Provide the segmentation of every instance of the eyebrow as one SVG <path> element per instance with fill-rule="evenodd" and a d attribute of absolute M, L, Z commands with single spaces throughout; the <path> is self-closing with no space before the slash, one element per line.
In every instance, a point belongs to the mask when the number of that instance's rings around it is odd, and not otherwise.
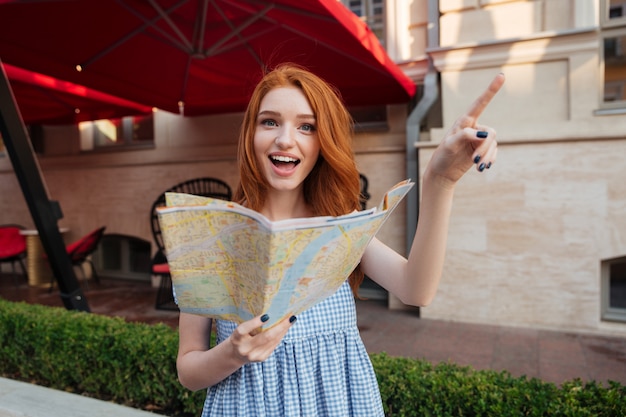
<path fill-rule="evenodd" d="M 281 116 L 281 113 L 276 111 L 270 110 L 263 110 L 258 113 L 258 116 Z M 316 120 L 315 116 L 312 114 L 297 114 L 296 117 L 298 119 L 309 119 Z"/>

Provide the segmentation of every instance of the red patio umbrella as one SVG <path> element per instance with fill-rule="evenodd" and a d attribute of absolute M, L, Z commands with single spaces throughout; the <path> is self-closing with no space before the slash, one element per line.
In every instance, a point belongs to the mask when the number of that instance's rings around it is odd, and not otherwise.
<path fill-rule="evenodd" d="M 337 87 L 348 105 L 364 105 L 408 102 L 415 92 L 415 85 L 391 60 L 367 26 L 337 0 L 89 0 L 0 0 L 0 59 L 4 62 L 103 91 L 116 96 L 176 113 L 183 107 L 185 116 L 244 110 L 252 89 L 266 69 L 283 62 L 293 62 L 305 66 Z"/>
<path fill-rule="evenodd" d="M 30 71 L 7 64 L 2 64 L 9 81 L 23 120 L 28 124 L 34 123 L 41 124 L 71 124 L 91 120 L 119 118 L 124 116 L 148 114 L 152 111 L 151 107 L 139 104 L 72 83 Z"/>

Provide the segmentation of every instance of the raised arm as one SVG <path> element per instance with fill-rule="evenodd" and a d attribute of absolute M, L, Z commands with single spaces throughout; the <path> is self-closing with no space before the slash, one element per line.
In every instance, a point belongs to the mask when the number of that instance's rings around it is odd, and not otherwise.
<path fill-rule="evenodd" d="M 467 113 L 459 117 L 435 151 L 426 168 L 423 179 L 420 212 L 417 229 L 408 260 L 376 239 L 371 242 L 362 259 L 361 266 L 365 274 L 395 295 L 406 304 L 424 306 L 431 302 L 436 292 L 442 272 L 446 248 L 450 215 L 455 185 L 473 164 L 481 172 L 490 167 L 495 162 L 497 154 L 496 132 L 492 128 L 478 124 L 478 118 L 504 83 L 504 74 L 498 74 L 486 89 L 470 107 Z"/>

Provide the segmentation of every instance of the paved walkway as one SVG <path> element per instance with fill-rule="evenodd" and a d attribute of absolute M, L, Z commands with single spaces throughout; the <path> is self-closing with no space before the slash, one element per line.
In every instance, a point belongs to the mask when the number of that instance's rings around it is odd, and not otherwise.
<path fill-rule="evenodd" d="M 577 378 L 587 381 L 593 380 L 604 383 L 610 380 L 626 385 L 626 337 L 610 337 L 594 335 L 507 327 L 448 322 L 418 318 L 413 311 L 390 311 L 381 302 L 357 302 L 358 319 L 363 340 L 369 352 L 386 352 L 392 356 L 423 358 L 434 363 L 446 361 L 479 369 L 507 370 L 514 376 L 534 377 L 557 384 Z"/>
<path fill-rule="evenodd" d="M 48 388 L 4 378 L 0 378 L 0 417 L 158 417 L 157 414 L 122 406 L 114 403 L 99 400 Z"/>

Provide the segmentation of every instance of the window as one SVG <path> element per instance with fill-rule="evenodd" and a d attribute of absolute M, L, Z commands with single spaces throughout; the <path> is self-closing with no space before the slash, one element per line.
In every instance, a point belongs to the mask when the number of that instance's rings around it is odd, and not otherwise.
<path fill-rule="evenodd" d="M 607 260 L 602 262 L 601 270 L 602 278 L 601 276 L 602 306 L 602 319 L 606 320 L 626 322 L 626 257 L 622 257 L 617 259 Z"/>
<path fill-rule="evenodd" d="M 626 24 L 626 0 L 603 0 L 603 4 L 602 27 L 608 27 L 622 25 Z"/>
<path fill-rule="evenodd" d="M 86 122 L 79 123 L 82 151 L 103 150 L 116 150 L 143 147 L 147 146 L 152 147 L 154 143 L 154 116 L 152 114 L 144 116 L 131 116 L 118 119 L 109 119 Z"/>
<path fill-rule="evenodd" d="M 384 0 L 342 0 L 343 4 L 351 10 L 355 14 L 361 18 L 369 27 L 376 36 L 383 46 L 385 46 L 385 40 L 384 23 L 385 19 L 384 10 Z"/>
<path fill-rule="evenodd" d="M 353 106 L 348 108 L 349 111 L 354 121 L 354 128 L 355 132 L 362 132 L 385 131 L 389 129 L 387 118 L 387 107 L 384 105 L 379 105 L 377 106 Z"/>
<path fill-rule="evenodd" d="M 602 59 L 604 68 L 603 89 L 603 108 L 626 108 L 626 0 L 603 0 L 602 36 L 603 48 Z"/>

